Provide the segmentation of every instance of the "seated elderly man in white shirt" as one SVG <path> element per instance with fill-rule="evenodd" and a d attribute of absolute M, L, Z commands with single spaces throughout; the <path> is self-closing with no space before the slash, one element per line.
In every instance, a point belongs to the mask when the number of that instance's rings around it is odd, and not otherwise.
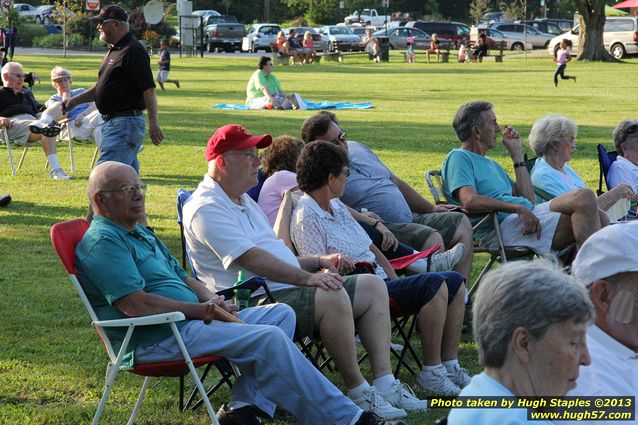
<path fill-rule="evenodd" d="M 587 341 L 591 358 L 591 366 L 581 368 L 576 387 L 566 395 L 571 396 L 638 396 L 638 261 L 636 261 L 636 250 L 638 246 L 638 221 L 608 226 L 595 233 L 584 243 L 572 265 L 572 274 L 589 288 L 590 299 L 594 305 L 596 317 L 593 325 L 587 330 Z M 587 422 L 591 424 L 638 424 L 638 421 L 611 421 Z"/>
<path fill-rule="evenodd" d="M 638 120 L 632 119 L 628 119 L 620 122 L 615 129 L 613 133 L 614 144 L 618 153 L 618 158 L 611 164 L 607 177 L 607 181 L 610 189 L 611 189 L 623 183 L 630 185 L 635 191 L 638 190 Z"/>
<path fill-rule="evenodd" d="M 184 233 L 196 275 L 212 290 L 226 289 L 237 281 L 239 272 L 246 278 L 256 275 L 266 278 L 271 292 L 278 301 L 290 305 L 296 313 L 300 335 L 311 337 L 319 336 L 335 363 L 348 389 L 348 397 L 363 410 L 371 411 L 384 419 L 392 420 L 407 417 L 407 411 L 426 411 L 426 401 L 417 399 L 407 385 L 401 383 L 392 373 L 390 361 L 390 324 L 388 292 L 383 280 L 371 274 L 342 277 L 335 272 L 346 261 L 338 261 L 338 254 L 315 256 L 296 257 L 274 233 L 261 209 L 245 192 L 257 183 L 258 168 L 261 162 L 258 150 L 268 147 L 272 141 L 271 135 L 253 136 L 240 125 L 227 125 L 218 129 L 208 142 L 205 158 L 208 162 L 208 173 L 183 208 Z M 354 340 L 355 324 L 364 346 L 369 354 L 373 379 L 372 386 L 365 380 L 358 366 Z"/>

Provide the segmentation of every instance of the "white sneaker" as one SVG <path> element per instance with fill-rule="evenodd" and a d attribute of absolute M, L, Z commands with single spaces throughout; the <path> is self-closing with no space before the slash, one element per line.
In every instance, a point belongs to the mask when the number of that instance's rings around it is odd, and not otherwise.
<path fill-rule="evenodd" d="M 391 388 L 387 393 L 378 393 L 391 404 L 396 407 L 405 410 L 406 412 L 421 411 L 427 411 L 427 401 L 418 399 L 410 387 L 406 384 L 402 384 L 399 380 L 395 380 L 392 384 Z"/>
<path fill-rule="evenodd" d="M 387 420 L 404 418 L 408 415 L 405 410 L 392 406 L 387 400 L 377 393 L 375 387 L 373 386 L 364 391 L 363 395 L 357 399 L 351 399 L 355 404 L 364 411 L 370 411 L 382 418 Z"/>
<path fill-rule="evenodd" d="M 442 253 L 433 255 L 431 258 L 431 263 L 430 272 L 439 272 L 452 270 L 460 261 L 463 255 L 464 251 L 464 246 L 462 243 L 458 243 L 451 249 Z"/>
<path fill-rule="evenodd" d="M 50 171 L 49 177 L 55 180 L 70 180 L 71 176 L 67 175 L 62 169 L 63 168 L 57 168 L 55 169 Z"/>
<path fill-rule="evenodd" d="M 461 390 L 447 375 L 447 371 L 445 367 L 441 365 L 440 367 L 428 372 L 422 371 L 417 377 L 417 383 L 429 394 L 441 396 L 455 396 L 459 394 Z"/>
<path fill-rule="evenodd" d="M 457 363 L 451 371 L 446 368 L 448 378 L 455 384 L 460 388 L 464 388 L 470 383 L 471 377 L 468 370 L 460 367 Z"/>

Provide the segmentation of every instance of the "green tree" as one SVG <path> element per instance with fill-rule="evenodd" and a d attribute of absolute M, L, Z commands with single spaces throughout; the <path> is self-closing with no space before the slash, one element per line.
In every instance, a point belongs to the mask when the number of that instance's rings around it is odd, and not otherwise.
<path fill-rule="evenodd" d="M 485 13 L 489 11 L 489 0 L 473 0 L 470 5 L 469 16 L 473 19 L 473 23 L 477 24 L 483 15 Z"/>
<path fill-rule="evenodd" d="M 580 16 L 579 20 L 580 26 L 578 60 L 603 61 L 614 61 L 615 59 L 608 53 L 603 44 L 603 31 L 606 18 L 604 9 L 606 4 L 604 0 L 574 0 L 577 10 Z"/>

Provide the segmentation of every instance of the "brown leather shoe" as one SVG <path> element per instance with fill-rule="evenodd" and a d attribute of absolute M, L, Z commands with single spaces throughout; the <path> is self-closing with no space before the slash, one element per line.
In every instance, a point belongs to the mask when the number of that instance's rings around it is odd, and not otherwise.
<path fill-rule="evenodd" d="M 236 409 L 230 410 L 226 404 L 223 404 L 217 412 L 217 417 L 219 421 L 220 425 L 261 425 L 262 423 L 257 415 L 258 409 L 253 406 L 246 406 Z"/>

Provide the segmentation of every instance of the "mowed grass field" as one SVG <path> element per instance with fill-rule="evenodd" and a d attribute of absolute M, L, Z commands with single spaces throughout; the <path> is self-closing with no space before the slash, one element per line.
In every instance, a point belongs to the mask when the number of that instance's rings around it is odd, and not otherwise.
<path fill-rule="evenodd" d="M 295 92 L 312 101 L 373 102 L 374 109 L 337 111 L 337 115 L 350 139 L 367 143 L 395 173 L 429 197 L 423 175 L 425 170 L 440 168 L 445 154 L 458 145 L 450 124 L 459 105 L 472 100 L 492 101 L 500 123 L 514 126 L 527 136 L 534 121 L 547 113 L 563 113 L 579 123 L 578 148 L 571 165 L 593 189 L 599 180 L 595 149 L 597 142 L 612 147 L 611 132 L 620 119 L 636 117 L 635 106 L 638 93 L 636 59 L 614 64 L 569 63 L 566 74 L 578 75 L 578 82 L 564 81 L 555 89 L 551 80 L 555 65 L 547 55 L 524 60 L 508 55 L 503 63 L 464 64 L 452 63 L 401 63 L 398 54 L 387 64 L 373 64 L 364 59 L 347 58 L 345 63 L 275 68 L 276 74 L 287 91 Z M 88 204 L 85 192 L 93 146 L 86 143 L 75 148 L 76 171 L 72 182 L 51 181 L 44 169 L 44 158 L 39 145 L 31 149 L 17 177 L 11 177 L 5 146 L 0 146 L 0 193 L 11 193 L 14 199 L 9 208 L 0 209 L 0 424 L 77 424 L 90 422 L 103 390 L 106 356 L 82 306 L 49 242 L 49 228 L 56 222 L 84 216 Z M 140 157 L 142 179 L 149 184 L 146 207 L 150 222 L 175 256 L 180 254 L 179 230 L 176 222 L 175 195 L 179 187 L 194 189 L 207 169 L 203 155 L 206 142 L 218 126 L 233 123 L 244 125 L 253 134 L 298 135 L 302 123 L 313 111 L 223 111 L 210 108 L 215 103 L 244 103 L 246 82 L 256 67 L 257 58 L 230 57 L 180 58 L 174 52 L 171 77 L 181 80 L 181 90 L 169 84 L 166 92 L 158 92 L 160 122 L 166 139 L 158 148 L 147 139 Z M 150 389 L 137 423 L 142 424 L 207 424 L 206 410 L 186 413 L 177 412 L 177 380 L 172 378 Z M 47 78 L 53 65 L 63 65 L 74 72 L 74 87 L 89 87 L 95 82 L 100 57 L 16 56 L 26 71 L 38 71 L 44 80 L 33 88 L 37 99 L 44 102 L 53 92 Z M 123 373 L 118 377 L 102 423 L 115 424 L 125 423 L 143 379 Z M 474 373 L 480 371 L 474 344 L 464 335 L 461 362 Z M 408 417 L 411 424 L 431 423 L 446 412 L 438 411 Z M 502 145 L 490 153 L 511 172 L 513 167 Z M 70 173 L 67 145 L 58 146 L 62 166 Z M 228 400 L 228 392 L 220 392 L 212 399 L 215 407 Z M 405 371 L 400 378 L 416 388 L 414 379 Z M 288 416 L 280 416 L 275 423 L 297 423 Z M 343 389 L 342 381 L 335 373 L 332 380 Z"/>

